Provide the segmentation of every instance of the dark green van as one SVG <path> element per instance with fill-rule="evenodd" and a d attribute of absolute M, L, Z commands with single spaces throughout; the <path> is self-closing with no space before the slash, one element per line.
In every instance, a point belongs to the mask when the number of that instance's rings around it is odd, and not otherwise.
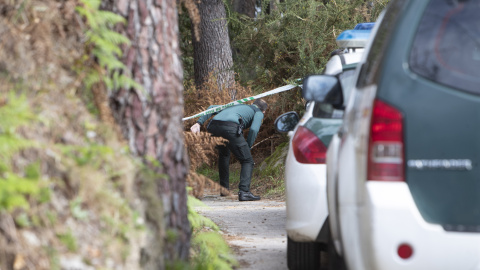
<path fill-rule="evenodd" d="M 329 201 L 329 212 L 335 211 L 336 219 L 330 219 L 330 226 L 339 233 L 332 240 L 337 241 L 336 252 L 343 256 L 349 269 L 480 269 L 480 15 L 480 0 L 392 0 L 374 31 L 374 38 L 366 50 L 366 59 L 359 63 L 359 70 L 355 88 L 345 111 L 344 120 L 339 132 L 332 140 L 327 153 L 327 181 Z M 325 89 L 306 88 L 316 94 L 312 96 L 332 96 L 332 93 L 316 93 Z M 338 91 L 338 82 L 333 82 L 327 91 Z"/>

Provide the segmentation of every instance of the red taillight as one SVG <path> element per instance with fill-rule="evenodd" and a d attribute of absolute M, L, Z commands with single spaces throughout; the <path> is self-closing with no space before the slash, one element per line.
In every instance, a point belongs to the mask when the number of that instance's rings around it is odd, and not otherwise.
<path fill-rule="evenodd" d="M 399 257 L 403 259 L 407 259 L 411 257 L 413 254 L 413 248 L 408 244 L 405 243 L 400 245 L 399 246 L 397 249 L 397 253 Z"/>
<path fill-rule="evenodd" d="M 292 147 L 296 160 L 301 163 L 316 164 L 325 164 L 326 158 L 326 153 L 327 149 L 321 140 L 312 132 L 308 129 L 302 126 L 299 126 L 292 140 Z"/>
<path fill-rule="evenodd" d="M 372 113 L 371 125 L 368 152 L 368 159 L 367 180 L 394 181 L 404 181 L 404 167 L 403 144 L 403 116 L 397 109 L 379 100 L 375 100 Z"/>

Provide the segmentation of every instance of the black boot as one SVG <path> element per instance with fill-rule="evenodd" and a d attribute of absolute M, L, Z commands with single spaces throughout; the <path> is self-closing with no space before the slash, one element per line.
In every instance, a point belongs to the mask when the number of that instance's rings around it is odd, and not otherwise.
<path fill-rule="evenodd" d="M 239 201 L 253 201 L 260 200 L 260 197 L 258 196 L 253 195 L 250 191 L 248 192 L 243 191 L 239 191 L 238 195 Z"/>

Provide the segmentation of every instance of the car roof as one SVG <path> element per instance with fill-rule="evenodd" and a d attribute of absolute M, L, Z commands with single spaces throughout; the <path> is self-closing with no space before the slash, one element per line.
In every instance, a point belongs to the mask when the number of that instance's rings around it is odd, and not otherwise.
<path fill-rule="evenodd" d="M 324 72 L 324 74 L 329 75 L 335 75 L 339 74 L 344 71 L 344 70 L 352 67 L 352 65 L 355 66 L 359 63 L 361 59 L 363 54 L 363 50 L 361 51 L 353 52 L 349 52 L 338 55 L 333 55 L 327 63 Z"/>

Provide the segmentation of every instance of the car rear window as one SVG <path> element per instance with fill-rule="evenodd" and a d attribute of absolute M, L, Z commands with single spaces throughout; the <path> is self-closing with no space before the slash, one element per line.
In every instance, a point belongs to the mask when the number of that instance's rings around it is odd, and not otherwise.
<path fill-rule="evenodd" d="M 480 0 L 432 0 L 428 5 L 419 25 L 413 44 L 410 55 L 409 63 L 412 71 L 428 79 L 450 87 L 466 91 L 480 95 L 480 21 L 479 17 L 480 11 Z"/>

